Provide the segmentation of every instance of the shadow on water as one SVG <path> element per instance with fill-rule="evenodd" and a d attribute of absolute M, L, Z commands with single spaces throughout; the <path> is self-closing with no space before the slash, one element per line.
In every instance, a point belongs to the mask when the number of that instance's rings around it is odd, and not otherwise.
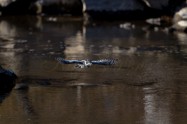
<path fill-rule="evenodd" d="M 38 123 L 42 124 L 47 123 L 68 123 L 66 124 L 79 123 L 94 124 L 99 123 L 116 124 L 133 123 L 148 124 L 152 123 L 177 124 L 185 124 L 186 120 L 187 111 L 186 102 L 187 87 L 186 83 L 187 79 L 186 73 L 187 69 L 186 63 L 187 51 L 186 47 L 187 35 L 182 33 L 177 33 L 171 34 L 167 32 L 167 27 L 161 26 L 151 29 L 149 25 L 144 22 L 132 21 L 128 27 L 125 26 L 130 22 L 93 22 L 86 24 L 82 18 L 62 17 L 1 17 L 0 26 L 0 64 L 15 71 L 19 78 L 16 87 L 0 106 L 0 116 L 2 124 L 11 123 Z M 63 57 L 67 59 L 118 59 L 119 61 L 116 65 L 110 66 L 104 66 L 94 65 L 89 68 L 79 69 L 72 65 L 65 65 L 61 64 L 54 58 Z"/>
<path fill-rule="evenodd" d="M 32 102 L 29 97 L 28 90 L 29 89 L 25 89 L 23 90 L 18 90 L 16 91 L 17 99 L 21 105 L 20 105 L 24 111 L 27 119 L 28 121 L 28 122 L 36 124 L 38 123 L 37 120 L 38 116 L 34 109 L 35 109 L 32 104 Z"/>

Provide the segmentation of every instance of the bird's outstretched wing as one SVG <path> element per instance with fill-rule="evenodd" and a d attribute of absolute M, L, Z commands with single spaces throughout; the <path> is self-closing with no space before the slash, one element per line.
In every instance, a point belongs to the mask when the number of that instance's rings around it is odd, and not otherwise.
<path fill-rule="evenodd" d="M 92 64 L 103 65 L 112 65 L 116 64 L 117 59 L 116 61 L 116 59 L 103 59 L 99 60 L 92 60 L 91 62 Z"/>
<path fill-rule="evenodd" d="M 58 57 L 57 60 L 58 61 L 61 63 L 66 64 L 83 64 L 83 61 L 79 60 L 66 60 L 62 58 Z"/>
<path fill-rule="evenodd" d="M 89 61 L 91 60 L 66 60 L 62 58 L 58 57 L 60 58 L 57 58 L 57 62 L 58 61 L 63 64 L 75 64 L 79 67 L 83 68 L 86 67 L 90 67 L 92 64 L 95 65 L 93 64 L 98 65 L 112 65 L 116 64 L 117 60 L 118 59 L 108 59 L 94 60 Z"/>

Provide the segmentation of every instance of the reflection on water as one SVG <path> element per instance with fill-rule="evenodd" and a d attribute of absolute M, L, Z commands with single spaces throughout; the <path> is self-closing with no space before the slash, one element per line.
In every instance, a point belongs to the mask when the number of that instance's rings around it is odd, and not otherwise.
<path fill-rule="evenodd" d="M 0 64 L 15 71 L 19 77 L 18 83 L 21 90 L 13 90 L 9 96 L 4 99 L 0 106 L 0 119 L 2 124 L 13 123 L 31 123 L 35 124 L 52 123 L 65 123 L 70 124 L 75 123 L 98 124 L 96 123 L 117 124 L 131 123 L 152 124 L 156 124 L 161 123 L 166 124 L 175 123 L 185 124 L 187 113 L 186 101 L 187 92 L 186 77 L 187 72 L 186 59 L 186 48 L 187 35 L 182 33 L 170 34 L 166 32 L 164 28 L 159 28 L 156 30 L 151 30 L 144 22 L 133 22 L 133 28 L 126 29 L 120 26 L 123 22 L 100 22 L 84 25 L 82 18 L 75 18 L 53 17 L 56 21 L 51 21 L 51 17 L 22 17 L 18 19 L 14 17 L 3 17 L 0 22 Z M 71 65 L 64 65 L 60 64 L 56 61 L 55 57 L 63 57 L 69 59 L 104 59 L 110 58 L 119 59 L 118 64 L 111 66 L 102 66 L 96 65 L 83 69 L 78 69 Z"/>

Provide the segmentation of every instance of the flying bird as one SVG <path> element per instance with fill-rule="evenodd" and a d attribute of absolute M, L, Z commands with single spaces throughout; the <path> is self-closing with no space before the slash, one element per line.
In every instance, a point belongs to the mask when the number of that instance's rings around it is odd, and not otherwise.
<path fill-rule="evenodd" d="M 75 68 L 76 67 L 81 68 L 87 67 L 90 67 L 92 65 L 112 65 L 116 64 L 117 59 L 108 59 L 94 60 L 67 60 L 60 57 L 56 59 L 58 60 L 56 61 L 58 61 L 63 64 L 76 64 Z"/>

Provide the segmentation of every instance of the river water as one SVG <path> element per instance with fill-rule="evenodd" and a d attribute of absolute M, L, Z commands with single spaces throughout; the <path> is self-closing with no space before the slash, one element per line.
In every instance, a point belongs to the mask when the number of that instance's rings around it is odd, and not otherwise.
<path fill-rule="evenodd" d="M 0 123 L 3 124 L 186 124 L 187 120 L 187 34 L 181 33 L 168 33 L 167 28 L 160 26 L 153 27 L 142 21 L 134 21 L 129 24 L 125 21 L 107 22 L 102 21 L 98 22 L 85 22 L 82 18 L 60 17 L 25 17 L 1 17 L 0 24 L 0 63 L 3 67 L 12 69 L 19 77 L 16 85 L 23 85 L 29 87 L 22 90 L 13 89 L 9 95 L 1 98 L 0 109 Z M 59 63 L 55 58 L 62 57 L 68 59 L 118 59 L 117 63 L 111 66 L 93 65 L 89 68 L 78 69 L 73 65 L 66 65 Z"/>

